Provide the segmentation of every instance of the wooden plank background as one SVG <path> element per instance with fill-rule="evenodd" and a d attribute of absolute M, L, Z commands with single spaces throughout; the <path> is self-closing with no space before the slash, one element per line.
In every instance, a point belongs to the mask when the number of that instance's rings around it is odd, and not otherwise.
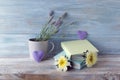
<path fill-rule="evenodd" d="M 40 31 L 41 27 L 45 22 L 48 18 L 48 14 L 50 10 L 55 10 L 56 16 L 58 16 L 65 12 L 69 13 L 68 19 L 67 17 L 66 22 L 69 22 L 76 21 L 77 23 L 70 26 L 66 26 L 65 29 L 61 30 L 58 34 L 58 35 L 53 37 L 52 41 L 54 42 L 56 47 L 53 53 L 57 52 L 57 51 L 61 50 L 60 46 L 60 42 L 66 40 L 74 39 L 78 39 L 78 37 L 76 34 L 78 30 L 83 30 L 88 31 L 89 35 L 87 39 L 91 41 L 100 51 L 100 54 L 119 54 L 120 49 L 119 45 L 120 45 L 120 6 L 120 1 L 118 0 L 0 0 L 0 57 L 11 56 L 9 57 L 17 56 L 28 55 L 28 49 L 27 40 L 30 38 L 35 36 Z M 66 36 L 64 37 L 60 37 L 64 35 Z"/>

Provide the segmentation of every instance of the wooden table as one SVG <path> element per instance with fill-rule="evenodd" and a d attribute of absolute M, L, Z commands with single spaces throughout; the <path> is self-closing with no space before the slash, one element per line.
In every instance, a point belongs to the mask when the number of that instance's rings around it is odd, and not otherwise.
<path fill-rule="evenodd" d="M 53 63 L 54 63 L 54 60 L 52 59 L 46 60 L 39 63 L 36 62 L 28 58 L 10 58 L 1 58 L 0 61 L 0 80 L 120 80 L 120 55 L 100 55 L 98 59 L 98 63 L 93 67 L 91 68 L 85 68 L 81 70 L 74 70 L 74 69 L 67 72 L 58 72 L 55 67 Z"/>

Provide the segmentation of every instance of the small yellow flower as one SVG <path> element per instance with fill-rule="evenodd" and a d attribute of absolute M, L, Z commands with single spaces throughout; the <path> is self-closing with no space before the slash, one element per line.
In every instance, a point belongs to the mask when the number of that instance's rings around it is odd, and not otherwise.
<path fill-rule="evenodd" d="M 64 68 L 67 64 L 67 59 L 64 57 L 62 55 L 58 61 L 58 67 L 60 68 Z"/>
<path fill-rule="evenodd" d="M 58 69 L 58 70 L 63 71 L 67 71 L 68 68 L 66 67 L 70 66 L 70 63 L 66 57 L 62 56 L 57 60 L 56 64 Z"/>
<path fill-rule="evenodd" d="M 86 54 L 86 63 L 87 67 L 92 67 L 97 61 L 97 53 L 89 52 Z"/>

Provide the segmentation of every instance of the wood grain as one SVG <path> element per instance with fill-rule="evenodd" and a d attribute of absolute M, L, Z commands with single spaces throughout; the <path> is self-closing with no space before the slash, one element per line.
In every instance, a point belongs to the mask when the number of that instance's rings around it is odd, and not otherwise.
<path fill-rule="evenodd" d="M 53 65 L 54 61 L 53 59 L 46 60 L 39 63 L 37 63 L 34 61 L 28 58 L 10 58 L 0 58 L 0 80 L 69 80 L 67 79 L 72 80 L 120 80 L 120 68 L 119 70 L 120 64 L 120 55 L 99 55 L 98 61 L 96 65 L 91 68 L 85 68 L 81 70 L 78 70 L 72 69 L 69 71 L 65 72 L 61 72 L 57 71 L 54 64 Z"/>

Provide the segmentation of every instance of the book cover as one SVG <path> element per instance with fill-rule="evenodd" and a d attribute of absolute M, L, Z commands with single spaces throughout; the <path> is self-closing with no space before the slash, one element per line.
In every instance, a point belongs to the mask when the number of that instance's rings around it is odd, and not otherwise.
<path fill-rule="evenodd" d="M 100 52 L 87 40 L 72 40 L 74 41 L 69 41 L 61 42 L 61 46 L 66 53 L 66 54 L 68 57 L 70 59 L 72 55 L 82 54 L 88 50 L 88 51 L 97 52 L 95 53 Z"/>

